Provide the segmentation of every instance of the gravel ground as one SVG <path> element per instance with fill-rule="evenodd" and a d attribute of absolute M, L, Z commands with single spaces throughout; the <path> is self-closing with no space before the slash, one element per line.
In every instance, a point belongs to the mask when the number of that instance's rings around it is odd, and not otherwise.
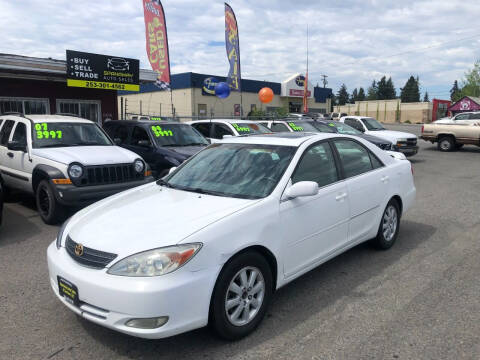
<path fill-rule="evenodd" d="M 54 297 L 47 278 L 46 248 L 56 235 L 57 227 L 44 225 L 35 211 L 33 201 L 27 197 L 19 197 L 6 205 L 3 224 L 0 229 L 0 359 L 294 359 L 480 359 L 480 260 L 480 191 L 480 148 L 466 146 L 460 151 L 449 153 L 438 152 L 434 146 L 419 139 L 420 153 L 412 158 L 418 195 L 415 207 L 403 217 L 398 241 L 390 251 L 379 252 L 366 245 L 360 245 L 303 276 L 276 293 L 267 317 L 255 333 L 240 341 L 231 343 L 218 340 L 205 328 L 164 340 L 144 340 L 126 336 L 101 327 L 77 317 Z M 419 133 L 421 127 L 414 125 L 388 125 L 392 129 Z"/>

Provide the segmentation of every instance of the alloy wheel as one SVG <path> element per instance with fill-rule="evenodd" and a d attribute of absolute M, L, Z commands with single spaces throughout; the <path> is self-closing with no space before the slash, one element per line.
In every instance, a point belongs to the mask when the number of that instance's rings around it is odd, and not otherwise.
<path fill-rule="evenodd" d="M 259 312 L 263 302 L 265 294 L 265 282 L 261 271 L 255 267 L 246 267 L 238 271 L 231 281 L 227 290 L 225 300 L 225 309 L 227 318 L 232 325 L 237 326 L 242 326 L 251 322 Z"/>
<path fill-rule="evenodd" d="M 397 229 L 398 221 L 398 217 L 396 208 L 392 205 L 389 205 L 385 211 L 383 218 L 382 230 L 385 241 L 389 242 L 392 241 L 395 235 Z"/>

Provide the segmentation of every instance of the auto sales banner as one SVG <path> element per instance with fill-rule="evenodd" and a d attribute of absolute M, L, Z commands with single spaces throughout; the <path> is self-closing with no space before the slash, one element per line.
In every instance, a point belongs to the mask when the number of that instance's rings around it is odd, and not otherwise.
<path fill-rule="evenodd" d="M 227 78 L 227 82 L 230 87 L 231 91 L 241 91 L 241 79 L 240 60 L 239 41 L 237 21 L 236 20 L 235 15 L 231 7 L 225 2 L 225 33 L 226 51 L 228 60 L 230 64 L 230 69 Z"/>
<path fill-rule="evenodd" d="M 146 38 L 146 49 L 148 58 L 152 68 L 158 75 L 157 80 L 155 84 L 160 88 L 165 90 L 169 89 L 171 80 L 170 75 L 170 67 L 167 31 L 163 7 L 160 0 L 141 0 L 143 1 Z"/>
<path fill-rule="evenodd" d="M 139 91 L 139 60 L 135 59 L 105 55 L 82 52 L 70 50 L 66 50 L 66 64 L 67 86 L 109 90 Z"/>

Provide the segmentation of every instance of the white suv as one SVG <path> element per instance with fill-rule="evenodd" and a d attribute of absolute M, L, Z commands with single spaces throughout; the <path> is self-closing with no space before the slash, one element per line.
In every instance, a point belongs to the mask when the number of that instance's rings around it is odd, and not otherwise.
<path fill-rule="evenodd" d="M 248 135 L 256 135 L 264 133 L 271 133 L 271 130 L 266 127 L 265 126 L 253 121 L 236 119 L 212 119 L 210 120 L 199 120 L 187 122 L 203 135 L 213 143 L 220 142 L 225 137 L 230 137 Z"/>
<path fill-rule="evenodd" d="M 448 117 L 437 120 L 432 123 L 439 124 L 453 124 L 472 125 L 480 122 L 480 112 L 463 112 L 465 113 L 461 113 L 457 114 L 451 118 Z"/>
<path fill-rule="evenodd" d="M 53 115 L 28 115 L 14 114 L 0 116 L 0 181 L 6 190 L 18 190 L 35 195 L 38 210 L 45 223 L 54 224 L 63 220 L 67 215 L 67 207 L 82 206 L 124 190 L 153 181 L 145 162 L 137 154 L 115 145 L 99 126 L 91 121 L 73 116 Z"/>

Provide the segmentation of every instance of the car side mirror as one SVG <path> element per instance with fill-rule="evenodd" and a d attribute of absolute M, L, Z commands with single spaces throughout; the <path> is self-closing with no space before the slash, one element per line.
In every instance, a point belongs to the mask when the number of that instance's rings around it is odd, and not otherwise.
<path fill-rule="evenodd" d="M 114 138 L 113 140 L 115 144 L 116 145 L 120 145 L 122 144 L 122 140 L 119 138 Z"/>
<path fill-rule="evenodd" d="M 284 198 L 289 199 L 293 199 L 298 197 L 313 196 L 318 193 L 318 183 L 311 181 L 301 181 L 294 184 L 290 187 L 285 190 L 284 194 Z"/>
<path fill-rule="evenodd" d="M 177 167 L 171 167 L 168 172 L 168 174 L 170 174 L 174 171 L 175 171 Z"/>
<path fill-rule="evenodd" d="M 27 147 L 26 143 L 22 142 L 14 141 L 9 141 L 7 144 L 7 149 L 13 151 L 18 151 L 27 152 Z"/>
<path fill-rule="evenodd" d="M 145 147 L 150 147 L 150 142 L 147 140 L 139 140 L 137 143 L 138 146 Z"/>

